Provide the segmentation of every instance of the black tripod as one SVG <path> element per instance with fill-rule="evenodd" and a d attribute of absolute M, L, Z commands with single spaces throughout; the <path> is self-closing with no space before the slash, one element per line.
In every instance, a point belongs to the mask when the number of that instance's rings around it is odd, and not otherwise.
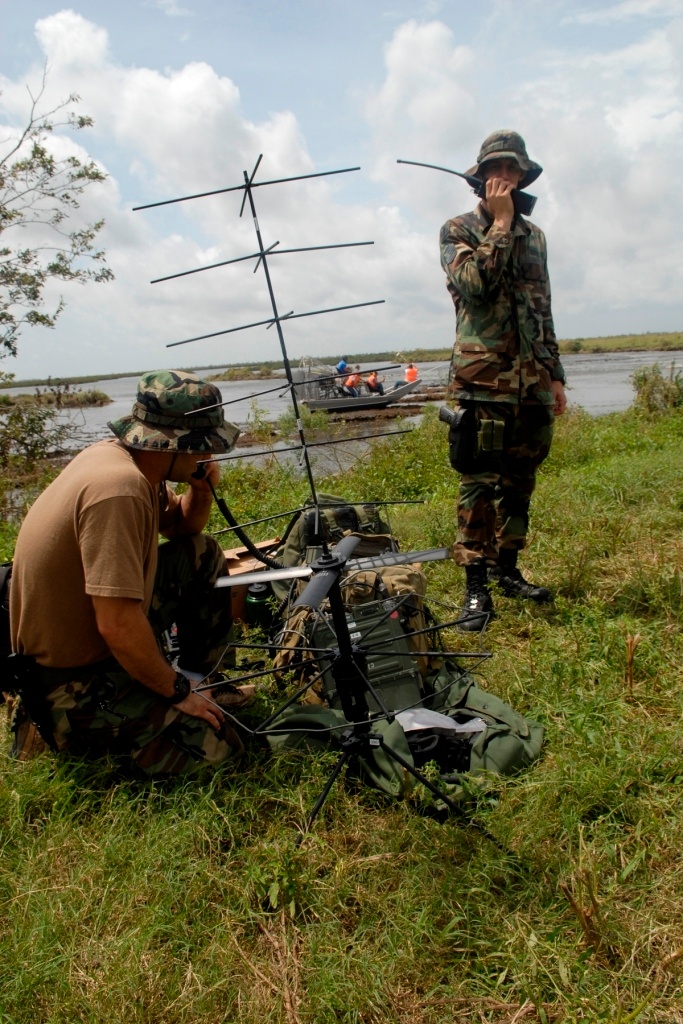
<path fill-rule="evenodd" d="M 299 840 L 308 832 L 342 770 L 351 758 L 360 758 L 364 752 L 381 747 L 387 755 L 422 784 L 453 811 L 460 813 L 460 806 L 388 744 L 380 733 L 373 731 L 366 694 L 370 693 L 380 709 L 382 717 L 391 723 L 396 714 L 386 707 L 380 695 L 368 678 L 367 657 L 361 645 L 353 642 L 346 615 L 339 581 L 348 559 L 358 545 L 361 538 L 350 536 L 341 540 L 332 552 L 324 553 L 311 567 L 313 575 L 302 594 L 294 603 L 294 607 L 306 606 L 316 610 L 327 597 L 338 647 L 331 668 L 344 715 L 350 725 L 341 735 L 341 753 L 310 813 Z"/>

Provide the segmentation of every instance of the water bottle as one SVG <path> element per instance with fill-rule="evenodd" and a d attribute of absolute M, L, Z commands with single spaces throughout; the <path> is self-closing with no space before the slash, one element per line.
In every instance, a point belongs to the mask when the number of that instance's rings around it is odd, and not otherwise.
<path fill-rule="evenodd" d="M 255 582 L 248 587 L 245 604 L 246 623 L 250 626 L 268 627 L 272 619 L 272 611 L 269 602 L 272 595 L 272 590 L 269 583 L 263 583 Z"/>

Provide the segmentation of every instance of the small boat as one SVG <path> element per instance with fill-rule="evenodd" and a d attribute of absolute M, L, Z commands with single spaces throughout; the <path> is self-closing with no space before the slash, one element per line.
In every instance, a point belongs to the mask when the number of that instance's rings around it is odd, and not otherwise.
<path fill-rule="evenodd" d="M 357 398 L 344 393 L 341 386 L 343 378 L 334 367 L 310 363 L 293 370 L 297 399 L 308 406 L 310 411 L 322 410 L 330 412 L 360 410 L 375 408 L 384 408 L 395 403 L 415 390 L 422 383 L 420 378 L 410 382 L 399 382 L 386 390 L 383 395 L 371 391 L 362 383 Z"/>

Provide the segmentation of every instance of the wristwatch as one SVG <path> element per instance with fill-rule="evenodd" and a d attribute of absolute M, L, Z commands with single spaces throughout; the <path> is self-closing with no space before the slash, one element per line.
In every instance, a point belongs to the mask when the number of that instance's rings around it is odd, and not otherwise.
<path fill-rule="evenodd" d="M 189 695 L 192 689 L 191 682 L 186 676 L 179 672 L 177 672 L 175 677 L 173 694 L 169 696 L 161 695 L 162 699 L 173 705 L 180 703 Z"/>

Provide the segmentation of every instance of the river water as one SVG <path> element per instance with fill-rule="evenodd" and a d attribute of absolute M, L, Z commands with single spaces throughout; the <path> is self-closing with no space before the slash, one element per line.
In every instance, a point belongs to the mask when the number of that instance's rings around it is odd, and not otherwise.
<path fill-rule="evenodd" d="M 568 378 L 568 398 L 570 403 L 581 406 L 592 415 L 602 415 L 627 408 L 633 402 L 634 392 L 629 378 L 636 369 L 658 363 L 666 375 L 673 362 L 675 370 L 683 370 L 683 352 L 651 352 L 641 352 L 564 355 L 563 362 Z M 113 402 L 103 407 L 69 411 L 65 414 L 75 426 L 79 426 L 85 443 L 111 435 L 106 422 L 130 414 L 135 397 L 138 375 L 115 379 L 105 379 L 83 385 L 84 389 L 98 389 L 109 395 Z M 256 414 L 261 418 L 274 420 L 291 407 L 289 397 L 277 391 L 263 394 L 278 385 L 276 381 L 236 381 L 218 383 L 225 401 L 230 401 L 225 410 L 226 417 L 243 426 Z M 420 364 L 420 377 L 427 383 L 445 383 L 448 371 L 447 361 Z M 388 383 L 401 377 L 401 370 L 387 370 L 384 375 Z M 6 393 L 32 392 L 34 388 L 13 388 Z M 362 371 L 370 370 L 372 364 L 361 364 Z M 205 371 L 213 376 L 221 372 L 215 369 Z"/>

